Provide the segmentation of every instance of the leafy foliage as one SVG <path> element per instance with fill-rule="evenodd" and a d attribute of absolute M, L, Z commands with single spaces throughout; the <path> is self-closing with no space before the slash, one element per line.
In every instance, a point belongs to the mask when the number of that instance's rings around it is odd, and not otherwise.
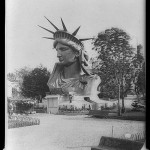
<path fill-rule="evenodd" d="M 7 75 L 7 79 L 11 82 L 17 81 L 16 80 L 16 75 L 13 73 L 8 73 Z"/>
<path fill-rule="evenodd" d="M 16 104 L 15 102 L 17 112 L 22 112 L 30 110 L 32 107 L 33 109 L 34 104 L 30 102 L 17 101 Z"/>
<path fill-rule="evenodd" d="M 118 85 L 122 86 L 121 87 L 120 93 L 122 98 L 126 95 L 127 91 L 130 90 L 131 86 L 131 82 L 133 77 L 133 69 L 131 66 L 132 58 L 134 55 L 134 50 L 132 46 L 130 44 L 130 37 L 127 33 L 120 29 L 116 28 L 106 29 L 105 31 L 98 34 L 93 43 L 94 47 L 93 46 L 93 50 L 97 51 L 98 54 L 97 61 L 93 62 L 93 69 L 95 69 L 101 78 L 102 81 L 100 85 L 101 87 L 101 92 L 104 97 L 114 98 L 118 97 Z"/>
<path fill-rule="evenodd" d="M 24 76 L 29 73 L 30 69 L 31 68 L 25 67 L 15 70 L 13 73 L 8 73 L 7 75 L 7 79 L 9 82 L 7 83 L 11 85 L 8 85 L 12 88 L 11 91 L 12 94 L 11 95 L 12 97 L 17 98 L 23 98 L 21 94 L 21 89 Z M 8 83 L 10 82 L 13 84 Z"/>
<path fill-rule="evenodd" d="M 142 93 L 142 94 L 145 99 L 146 89 L 146 76 L 145 72 L 146 74 L 145 69 L 145 63 L 143 63 L 142 69 L 139 73 L 136 84 L 136 89 L 138 93 Z"/>
<path fill-rule="evenodd" d="M 145 96 L 146 89 L 145 81 L 146 83 L 145 66 L 145 62 L 143 54 L 141 52 L 142 48 L 143 48 L 141 44 L 137 46 L 137 54 L 133 57 L 132 61 L 132 65 L 135 69 L 134 70 L 134 78 L 133 82 L 135 85 L 135 91 L 137 95 L 141 94 L 142 92 L 144 98 Z"/>
<path fill-rule="evenodd" d="M 47 84 L 50 74 L 50 72 L 46 69 L 48 68 L 46 68 L 41 65 L 42 66 L 37 67 L 32 70 L 26 75 L 24 77 L 21 90 L 22 91 L 22 95 L 29 98 L 45 97 L 45 93 L 49 91 Z"/>
<path fill-rule="evenodd" d="M 101 98 L 112 98 L 110 99 L 118 98 L 118 87 L 116 83 L 115 84 L 115 80 L 110 80 L 104 84 L 103 85 L 100 90 L 101 91 L 98 96 Z"/>

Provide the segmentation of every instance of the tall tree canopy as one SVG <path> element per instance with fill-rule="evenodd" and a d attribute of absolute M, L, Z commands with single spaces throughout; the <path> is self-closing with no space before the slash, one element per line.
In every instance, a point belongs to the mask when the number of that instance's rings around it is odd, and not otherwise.
<path fill-rule="evenodd" d="M 139 73 L 138 78 L 136 83 L 137 89 L 138 87 L 138 92 L 141 93 L 142 93 L 144 99 L 146 95 L 146 74 L 145 65 L 145 61 L 142 66 L 142 69 Z"/>
<path fill-rule="evenodd" d="M 137 47 L 137 54 L 135 54 L 135 55 L 132 59 L 132 66 L 134 69 L 134 78 L 133 82 L 135 85 L 135 92 L 137 95 L 138 96 L 142 94 L 143 96 L 144 97 L 145 97 L 146 87 L 146 82 L 145 84 L 146 80 L 145 67 L 145 61 L 144 57 L 142 53 L 143 48 L 141 44 L 140 43 Z"/>
<path fill-rule="evenodd" d="M 37 98 L 39 95 L 42 99 L 43 96 L 44 98 L 46 94 L 45 93 L 49 91 L 47 84 L 50 74 L 50 72 L 46 69 L 48 68 L 46 68 L 41 65 L 40 66 L 35 68 L 32 70 L 26 75 L 25 75 L 23 80 L 22 85 L 21 91 L 23 96 L 26 97 L 33 98 Z"/>
<path fill-rule="evenodd" d="M 101 94 L 103 94 L 103 96 L 112 97 L 118 97 L 118 84 L 120 87 L 120 93 L 123 100 L 127 92 L 131 87 L 131 83 L 133 75 L 133 69 L 131 66 L 132 59 L 134 55 L 134 50 L 132 46 L 130 44 L 130 37 L 126 32 L 121 29 L 116 28 L 112 28 L 99 33 L 97 37 L 94 39 L 93 44 L 94 45 L 93 50 L 97 51 L 98 52 L 98 56 L 96 61 L 93 61 L 93 69 L 97 71 L 97 72 L 101 78 L 102 81 L 100 87 L 101 85 Z M 124 100 L 123 102 L 123 108 L 124 106 Z"/>
<path fill-rule="evenodd" d="M 15 70 L 13 73 L 8 73 L 7 76 L 8 81 L 10 81 L 11 82 L 16 84 L 14 86 L 13 84 L 12 92 L 12 96 L 22 98 L 21 91 L 22 83 L 25 75 L 26 76 L 31 70 L 31 68 L 25 66 L 25 67 Z"/>
<path fill-rule="evenodd" d="M 15 82 L 16 81 L 16 77 L 14 73 L 8 73 L 7 75 L 7 79 L 11 82 Z"/>

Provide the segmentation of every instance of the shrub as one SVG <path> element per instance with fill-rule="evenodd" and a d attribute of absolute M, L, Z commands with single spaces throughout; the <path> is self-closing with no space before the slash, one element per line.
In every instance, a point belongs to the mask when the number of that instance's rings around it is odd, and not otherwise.
<path fill-rule="evenodd" d="M 33 109 L 34 104 L 32 102 L 22 101 L 17 101 L 16 104 L 16 111 L 22 113 L 31 109 L 32 107 Z"/>

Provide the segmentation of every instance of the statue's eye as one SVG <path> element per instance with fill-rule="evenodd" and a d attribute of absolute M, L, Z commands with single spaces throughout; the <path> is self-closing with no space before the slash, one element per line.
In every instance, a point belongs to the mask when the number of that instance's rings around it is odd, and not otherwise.
<path fill-rule="evenodd" d="M 69 49 L 70 48 L 65 47 L 64 48 L 60 48 L 61 51 L 65 51 Z"/>

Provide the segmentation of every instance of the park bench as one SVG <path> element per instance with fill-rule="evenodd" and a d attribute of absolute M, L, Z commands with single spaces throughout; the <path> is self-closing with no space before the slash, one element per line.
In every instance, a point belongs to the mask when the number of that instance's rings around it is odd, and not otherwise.
<path fill-rule="evenodd" d="M 100 142 L 98 146 L 96 147 L 91 147 L 91 150 L 141 150 L 141 148 L 142 148 L 144 144 L 143 142 L 133 141 L 125 139 L 121 139 L 117 138 L 109 137 L 102 136 L 100 140 Z"/>

